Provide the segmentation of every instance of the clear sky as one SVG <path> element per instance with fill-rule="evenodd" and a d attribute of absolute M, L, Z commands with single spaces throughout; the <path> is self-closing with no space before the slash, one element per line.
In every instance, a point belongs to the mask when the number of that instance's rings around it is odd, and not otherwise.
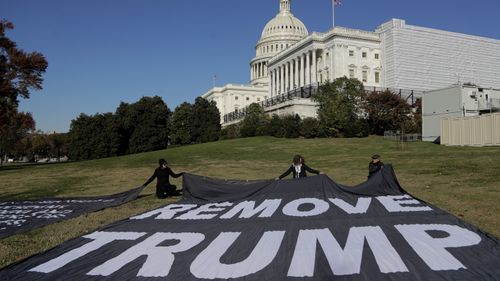
<path fill-rule="evenodd" d="M 7 34 L 24 51 L 38 51 L 45 55 L 49 66 L 44 76 L 43 91 L 33 91 L 30 99 L 21 100 L 20 110 L 33 113 L 38 129 L 45 131 L 67 132 L 73 119 L 81 113 L 89 114 L 114 112 L 120 102 L 135 102 L 143 96 L 160 95 L 172 111 L 183 101 L 191 102 L 212 87 L 213 76 L 217 75 L 216 86 L 228 83 L 248 84 L 250 75 L 249 62 L 255 55 L 255 46 L 266 23 L 276 15 L 279 9 L 279 0 L 56 0 L 0 0 L 0 17 L 12 21 L 16 27 Z M 408 24 L 500 39 L 500 0 L 447 0 L 425 1 L 391 0 L 345 0 L 335 10 L 335 25 L 371 31 L 391 18 L 405 19 Z M 291 9 L 293 14 L 305 24 L 309 31 L 325 32 L 332 26 L 331 0 L 293 0 Z"/>

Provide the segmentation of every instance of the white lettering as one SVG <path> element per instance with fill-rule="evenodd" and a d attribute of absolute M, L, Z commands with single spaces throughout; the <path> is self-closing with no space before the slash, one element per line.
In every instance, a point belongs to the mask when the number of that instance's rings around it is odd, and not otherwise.
<path fill-rule="evenodd" d="M 224 219 L 229 219 L 241 212 L 239 218 L 250 218 L 256 214 L 260 213 L 258 217 L 271 217 L 275 212 L 278 208 L 281 202 L 281 199 L 267 199 L 262 202 L 256 209 L 255 206 L 255 201 L 245 201 L 240 203 L 235 206 L 228 212 L 224 214 L 219 218 Z"/>
<path fill-rule="evenodd" d="M 353 206 L 350 204 L 341 199 L 335 198 L 329 198 L 329 199 L 332 203 L 346 212 L 346 213 L 351 214 L 361 214 L 366 213 L 369 207 L 371 202 L 371 198 L 359 198 L 355 206 Z"/>
<path fill-rule="evenodd" d="M 402 206 L 405 205 L 419 205 L 423 203 L 415 199 L 408 195 L 399 195 L 397 196 L 382 196 L 376 197 L 389 212 L 403 212 L 426 211 L 433 211 L 429 206 Z"/>
<path fill-rule="evenodd" d="M 408 270 L 398 254 L 380 227 L 366 226 L 368 227 L 354 227 L 350 229 L 344 249 L 343 250 L 329 229 L 316 229 L 300 230 L 296 246 L 288 273 L 289 277 L 312 277 L 314 273 L 317 243 L 319 243 L 327 259 L 331 269 L 334 275 L 344 275 L 359 274 L 360 270 L 365 238 L 373 253 L 380 270 L 384 273 L 399 272 L 407 272 Z"/>
<path fill-rule="evenodd" d="M 314 198 L 301 198 L 288 203 L 284 206 L 282 211 L 285 215 L 297 217 L 304 217 L 313 216 L 321 214 L 325 212 L 329 209 L 329 204 L 322 200 Z M 303 211 L 299 210 L 299 207 L 304 204 L 312 204 L 313 208 L 308 211 Z"/>
<path fill-rule="evenodd" d="M 394 225 L 404 237 L 413 249 L 432 270 L 457 270 L 466 267 L 445 249 L 452 247 L 462 247 L 474 245 L 480 243 L 481 237 L 475 233 L 467 229 L 455 225 L 433 224 L 412 224 L 408 225 Z M 429 235 L 428 231 L 438 231 L 447 233 L 446 237 L 436 238 Z"/>
<path fill-rule="evenodd" d="M 94 241 L 88 243 L 78 248 L 72 250 L 56 258 L 49 261 L 29 270 L 30 271 L 48 273 L 58 269 L 75 260 L 93 251 L 98 249 L 107 244 L 116 240 L 134 240 L 146 234 L 145 232 L 95 232 L 90 234 L 82 237 L 90 239 L 94 239 Z"/>
<path fill-rule="evenodd" d="M 243 277 L 257 272 L 269 265 L 275 257 L 281 245 L 285 231 L 266 231 L 263 235 L 250 255 L 243 261 L 232 264 L 222 264 L 220 260 L 222 256 L 229 248 L 239 236 L 241 232 L 223 232 L 202 252 L 198 255 L 191 265 L 190 269 L 192 274 L 198 278 L 213 279 L 222 278 L 222 279 Z"/>
<path fill-rule="evenodd" d="M 201 242 L 205 238 L 204 234 L 187 232 L 183 233 L 164 233 L 160 232 L 152 235 L 142 242 L 130 248 L 118 256 L 106 262 L 87 273 L 89 275 L 97 275 L 108 276 L 139 257 L 146 255 L 147 259 L 139 271 L 137 276 L 150 277 L 164 277 L 168 275 L 175 258 L 174 253 L 183 252 L 193 247 Z M 177 244 L 169 246 L 157 246 L 167 240 L 180 240 Z"/>
<path fill-rule="evenodd" d="M 145 213 L 137 216 L 132 217 L 129 219 L 143 219 L 151 217 L 155 215 L 160 214 L 154 219 L 170 219 L 174 217 L 177 213 L 186 211 L 196 207 L 198 206 L 194 204 L 170 204 L 170 205 L 154 210 Z"/>
<path fill-rule="evenodd" d="M 211 219 L 218 215 L 217 214 L 216 212 L 220 212 L 226 209 L 223 207 L 228 207 L 233 205 L 233 203 L 228 202 L 224 202 L 222 203 L 211 203 L 203 205 L 196 209 L 190 211 L 176 218 L 176 219 L 185 220 L 207 219 Z M 211 212 L 215 212 L 216 213 L 211 213 Z"/>

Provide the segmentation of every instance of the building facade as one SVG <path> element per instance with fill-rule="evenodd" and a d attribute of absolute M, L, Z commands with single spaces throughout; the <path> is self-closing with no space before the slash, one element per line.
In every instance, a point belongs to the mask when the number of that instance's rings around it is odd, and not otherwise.
<path fill-rule="evenodd" d="M 500 89 L 500 40 L 469 35 L 429 28 L 407 25 L 405 21 L 400 19 L 393 19 L 381 25 L 372 31 L 335 27 L 324 33 L 314 32 L 309 34 L 304 24 L 291 13 L 291 0 L 279 0 L 280 12 L 266 24 L 256 45 L 256 57 L 250 61 L 250 85 L 241 87 L 239 92 L 248 103 L 233 104 L 233 100 L 221 97 L 232 92 L 222 93 L 219 88 L 210 89 L 203 97 L 216 100 L 222 116 L 239 111 L 250 104 L 251 99 L 247 100 L 255 91 L 250 89 L 260 88 L 261 99 L 273 99 L 268 112 L 282 114 L 298 114 L 302 117 L 315 116 L 316 104 L 302 100 L 304 95 L 297 95 L 297 103 L 291 102 L 289 98 L 277 98 L 287 102 L 282 102 L 282 109 L 274 102 L 277 97 L 303 92 L 303 89 L 316 87 L 322 83 L 341 77 L 355 78 L 363 82 L 366 89 L 402 89 L 414 93 L 444 88 L 457 83 L 473 83 L 484 87 Z M 245 91 L 246 86 L 249 90 L 248 95 Z M 224 117 L 220 118 L 224 126 Z"/>

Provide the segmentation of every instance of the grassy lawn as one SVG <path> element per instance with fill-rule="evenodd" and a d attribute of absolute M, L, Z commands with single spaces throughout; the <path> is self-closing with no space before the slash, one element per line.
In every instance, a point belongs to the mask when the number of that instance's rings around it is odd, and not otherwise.
<path fill-rule="evenodd" d="M 228 179 L 250 179 L 275 178 L 287 169 L 294 154 L 302 154 L 310 167 L 323 171 L 336 182 L 348 185 L 356 185 L 366 179 L 368 162 L 373 153 L 381 154 L 383 163 L 392 163 L 402 186 L 413 195 L 439 207 L 496 236 L 500 237 L 500 147 L 447 147 L 421 142 L 400 144 L 378 137 L 355 139 L 280 139 L 269 137 L 258 137 L 171 148 L 167 150 L 83 162 L 0 167 L 0 200 L 103 195 L 121 192 L 140 185 L 153 173 L 159 158 L 166 158 L 174 172 L 186 171 L 191 173 Z M 91 232 L 99 227 L 180 199 L 159 200 L 154 197 L 154 182 L 143 191 L 140 198 L 124 205 L 89 214 L 0 240 L 0 267 L 57 245 L 66 240 Z M 172 181 L 180 187 L 182 183 L 180 178 Z"/>

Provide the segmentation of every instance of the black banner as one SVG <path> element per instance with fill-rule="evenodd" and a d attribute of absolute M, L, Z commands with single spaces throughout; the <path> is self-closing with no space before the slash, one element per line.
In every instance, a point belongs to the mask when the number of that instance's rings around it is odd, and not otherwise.
<path fill-rule="evenodd" d="M 292 180 L 228 181 L 184 174 L 184 198 L 176 203 L 121 221 L 5 268 L 0 273 L 0 280 L 259 280 L 472 280 L 500 280 L 500 247 L 497 239 L 449 214 L 406 193 L 399 185 L 390 166 L 386 167 L 366 182 L 354 187 L 345 187 L 334 182 L 324 175 Z"/>
<path fill-rule="evenodd" d="M 106 208 L 120 205 L 135 199 L 144 188 L 139 187 L 125 192 L 106 196 L 92 197 L 57 198 L 23 201 L 0 201 L 0 239 L 35 228 L 78 216 L 85 213 L 94 212 Z"/>

